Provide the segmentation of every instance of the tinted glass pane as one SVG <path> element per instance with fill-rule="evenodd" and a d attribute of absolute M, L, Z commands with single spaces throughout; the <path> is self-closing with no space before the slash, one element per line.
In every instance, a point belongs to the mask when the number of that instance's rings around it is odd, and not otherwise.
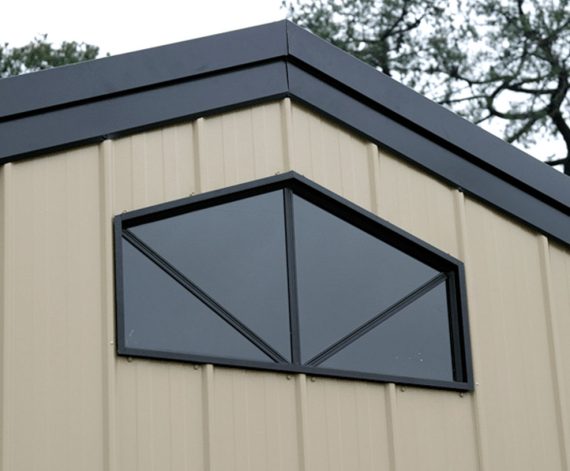
<path fill-rule="evenodd" d="M 363 336 L 324 362 L 319 366 L 359 372 L 405 376 L 416 378 L 453 381 L 453 376 L 447 302 L 445 284 L 442 283 L 403 310 L 391 317 Z"/>
<path fill-rule="evenodd" d="M 247 360 L 272 361 L 255 346 L 136 249 L 129 243 L 123 240 L 123 259 L 125 342 L 126 347 L 166 352 L 203 355 Z"/>
<path fill-rule="evenodd" d="M 344 336 L 435 276 L 438 272 L 350 224 L 299 197 L 294 196 L 294 209 L 297 273 L 302 360 L 306 362 Z"/>
<path fill-rule="evenodd" d="M 283 200 L 282 191 L 270 193 L 232 202 L 132 228 L 132 232 L 158 253 L 287 359 L 290 359 L 290 342 Z"/>

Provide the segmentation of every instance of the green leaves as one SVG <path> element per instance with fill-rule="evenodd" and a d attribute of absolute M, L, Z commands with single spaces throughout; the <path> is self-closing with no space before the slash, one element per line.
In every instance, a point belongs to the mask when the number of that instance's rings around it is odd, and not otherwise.
<path fill-rule="evenodd" d="M 45 69 L 84 61 L 94 59 L 98 56 L 99 48 L 95 46 L 83 43 L 71 42 L 63 42 L 59 47 L 55 47 L 47 40 L 47 35 L 43 35 L 35 38 L 27 45 L 20 47 L 9 47 L 9 44 L 0 45 L 0 78 L 2 78 Z"/>

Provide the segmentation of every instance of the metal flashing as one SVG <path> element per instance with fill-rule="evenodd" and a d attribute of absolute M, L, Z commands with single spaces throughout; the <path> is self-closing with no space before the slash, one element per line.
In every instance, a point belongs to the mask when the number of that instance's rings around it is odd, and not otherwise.
<path fill-rule="evenodd" d="M 128 94 L 111 96 L 105 99 L 76 104 L 0 122 L 0 163 L 18 160 L 42 153 L 116 137 L 181 120 L 205 115 L 265 100 L 277 99 L 287 95 L 285 65 L 283 61 L 259 64 L 255 67 L 227 71 L 213 76 L 169 84 L 161 87 L 147 89 Z"/>
<path fill-rule="evenodd" d="M 429 139 L 438 141 L 462 157 L 501 175 L 505 179 L 511 179 L 527 185 L 530 191 L 539 189 L 546 194 L 560 192 L 554 196 L 553 200 L 559 200 L 568 208 L 570 204 L 570 190 L 567 177 L 542 164 L 527 154 L 457 115 L 339 49 L 334 47 L 307 31 L 288 22 L 289 55 L 303 68 L 309 67 L 320 73 L 314 75 L 323 77 L 349 88 L 354 96 L 358 96 L 361 101 L 371 103 L 382 113 Z M 539 188 L 547 180 L 549 188 Z M 521 158 L 525 161 L 522 165 Z"/>
<path fill-rule="evenodd" d="M 130 93 L 178 81 L 184 81 L 230 69 L 286 56 L 287 50 L 284 22 L 276 22 L 257 27 L 245 29 L 104 58 L 0 80 L 0 120 L 76 103 L 101 99 L 105 97 Z"/>
<path fill-rule="evenodd" d="M 187 119 L 286 97 L 305 104 L 481 200 L 565 244 L 570 244 L 570 186 L 568 178 L 504 142 L 288 21 L 281 21 L 265 25 L 36 73 L 0 80 L 0 164 L 75 146 L 91 143 Z"/>
<path fill-rule="evenodd" d="M 570 243 L 570 220 L 568 209 L 559 203 L 534 195 L 524 187 L 507 182 L 498 172 L 492 172 L 467 159 L 463 159 L 440 143 L 418 133 L 413 133 L 408 127 L 338 89 L 293 65 L 289 65 L 290 92 L 304 104 L 322 113 L 370 139 L 378 145 L 421 167 L 425 170 L 467 193 L 490 204 L 496 208 L 506 212 L 525 223 L 566 243 Z M 567 177 L 523 154 L 522 158 L 529 158 L 535 163 L 566 179 Z M 570 180 L 566 186 L 570 188 Z"/>

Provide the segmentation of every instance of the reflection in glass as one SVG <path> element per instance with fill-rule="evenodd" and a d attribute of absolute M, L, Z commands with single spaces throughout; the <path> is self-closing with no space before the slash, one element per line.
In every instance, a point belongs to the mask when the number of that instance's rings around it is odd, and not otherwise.
<path fill-rule="evenodd" d="M 127 348 L 143 349 L 157 351 L 272 362 L 265 354 L 162 270 L 129 243 L 123 239 L 124 326 L 125 344 Z"/>
<path fill-rule="evenodd" d="M 450 381 L 453 381 L 453 373 L 447 300 L 445 283 L 442 283 L 402 310 L 386 320 L 324 362 L 319 366 L 348 371 Z"/>
<path fill-rule="evenodd" d="M 282 190 L 269 193 L 195 211 L 182 215 L 132 228 L 132 232 L 255 333 L 287 359 L 291 359 L 290 348 L 289 313 L 283 199 Z"/>
<path fill-rule="evenodd" d="M 293 200 L 296 249 L 297 279 L 302 361 L 306 362 L 346 335 L 437 275 L 437 271 L 300 197 L 294 196 Z"/>

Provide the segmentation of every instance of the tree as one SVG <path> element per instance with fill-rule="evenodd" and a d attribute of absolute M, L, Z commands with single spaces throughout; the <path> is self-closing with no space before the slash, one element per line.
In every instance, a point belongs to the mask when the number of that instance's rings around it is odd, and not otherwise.
<path fill-rule="evenodd" d="M 26 45 L 21 47 L 9 47 L 8 42 L 0 46 L 0 78 L 18 75 L 27 72 L 32 72 L 54 67 L 75 63 L 87 60 L 95 59 L 99 53 L 99 48 L 89 44 L 74 42 L 62 42 L 59 47 L 55 47 L 47 40 L 47 34 L 36 38 Z"/>
<path fill-rule="evenodd" d="M 563 164 L 565 174 L 570 174 L 570 0 L 333 0 L 292 0 L 283 2 L 292 20 L 393 77 L 477 124 L 500 126 L 506 141 L 527 147 L 552 137 L 563 141 L 565 150 L 562 155 L 550 157 L 550 165 Z"/>

